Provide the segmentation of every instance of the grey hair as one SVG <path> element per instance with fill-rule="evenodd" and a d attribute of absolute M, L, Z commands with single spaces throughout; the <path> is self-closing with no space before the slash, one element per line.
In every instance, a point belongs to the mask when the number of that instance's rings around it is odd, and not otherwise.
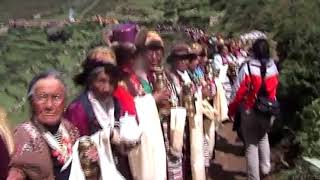
<path fill-rule="evenodd" d="M 43 72 L 35 76 L 30 82 L 28 86 L 27 96 L 29 100 L 32 96 L 33 96 L 37 82 L 40 80 L 50 77 L 52 77 L 62 83 L 64 88 L 64 96 L 68 95 L 67 94 L 67 88 L 66 84 L 63 79 L 62 76 L 62 75 L 59 71 L 53 70 L 49 70 L 44 72 Z"/>

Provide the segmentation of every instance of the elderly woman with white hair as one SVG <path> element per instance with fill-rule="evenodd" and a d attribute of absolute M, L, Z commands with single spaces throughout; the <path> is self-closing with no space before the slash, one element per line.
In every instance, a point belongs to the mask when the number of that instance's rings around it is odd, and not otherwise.
<path fill-rule="evenodd" d="M 10 164 L 10 168 L 9 175 L 7 179 L 12 180 L 26 179 L 39 180 L 51 180 L 56 179 L 61 180 L 68 179 L 69 177 L 70 166 L 68 166 L 72 152 L 72 147 L 79 135 L 77 128 L 76 128 L 62 117 L 65 105 L 66 97 L 66 87 L 61 78 L 60 74 L 55 71 L 49 71 L 40 74 L 33 78 L 29 85 L 28 92 L 28 98 L 31 109 L 31 116 L 28 120 L 17 127 L 14 133 L 15 149 Z"/>

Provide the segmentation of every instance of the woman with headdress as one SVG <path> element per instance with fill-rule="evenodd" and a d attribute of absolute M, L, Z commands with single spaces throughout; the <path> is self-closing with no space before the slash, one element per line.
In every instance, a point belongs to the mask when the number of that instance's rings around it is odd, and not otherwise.
<path fill-rule="evenodd" d="M 0 107 L 0 154 L 1 158 L 0 167 L 0 179 L 6 179 L 7 175 L 8 175 L 9 167 L 10 156 L 13 152 L 14 146 L 14 144 L 11 132 L 9 126 L 8 128 L 7 115 L 5 111 L 5 110 Z"/>
<path fill-rule="evenodd" d="M 167 168 L 167 178 L 170 180 L 178 180 L 183 179 L 182 164 L 181 158 L 174 147 L 173 142 L 179 141 L 177 137 L 172 134 L 177 134 L 174 130 L 173 124 L 178 124 L 174 122 L 182 121 L 184 124 L 185 117 L 176 121 L 175 117 L 177 117 L 172 113 L 179 113 L 176 111 L 182 110 L 177 108 L 178 103 L 178 99 L 176 91 L 173 84 L 170 80 L 168 72 L 164 68 L 162 63 L 162 59 L 164 56 L 164 43 L 162 39 L 158 33 L 154 31 L 143 29 L 138 34 L 136 38 L 136 44 L 138 52 L 138 58 L 142 59 L 144 63 L 144 68 L 142 71 L 138 71 L 137 75 L 138 74 L 142 83 L 147 85 L 151 88 L 154 99 L 156 100 L 162 127 L 166 150 Z"/>
<path fill-rule="evenodd" d="M 84 90 L 68 107 L 65 114 L 65 118 L 67 119 L 79 129 L 81 136 L 91 136 L 91 138 L 95 138 L 96 134 L 104 135 L 104 139 L 108 139 L 107 144 L 99 144 L 98 149 L 111 147 L 110 151 L 113 153 L 113 157 L 108 157 L 108 154 L 99 154 L 100 158 L 107 157 L 107 162 L 100 162 L 103 164 L 109 164 L 113 167 L 114 163 L 113 158 L 115 158 L 117 163 L 116 164 L 118 169 L 126 179 L 132 179 L 128 165 L 127 157 L 121 154 L 123 148 L 127 148 L 136 142 L 124 142 L 124 140 L 120 138 L 120 119 L 123 114 L 118 100 L 112 95 L 117 85 L 119 78 L 119 73 L 116 62 L 115 55 L 112 49 L 108 47 L 100 46 L 91 49 L 82 65 L 83 71 L 74 77 L 74 80 L 77 85 L 83 86 Z"/>
<path fill-rule="evenodd" d="M 66 100 L 66 88 L 59 73 L 55 71 L 48 71 L 40 74 L 34 77 L 30 83 L 28 89 L 28 99 L 31 109 L 31 116 L 29 120 L 21 124 L 16 128 L 14 133 L 15 149 L 10 163 L 9 180 L 26 179 L 39 180 L 46 179 L 51 180 L 55 179 L 60 180 L 67 180 L 69 177 L 71 155 L 72 153 L 72 147 L 79 136 L 78 129 L 62 117 Z"/>
<path fill-rule="evenodd" d="M 236 71 L 233 67 L 235 67 L 236 62 L 235 61 L 229 53 L 228 47 L 227 46 L 223 44 L 220 44 L 217 46 L 218 50 L 218 54 L 215 55 L 213 61 L 213 65 L 215 70 L 219 72 L 218 75 L 220 81 L 223 85 L 224 89 L 226 93 L 226 97 L 228 101 L 230 100 L 233 90 L 232 86 L 234 79 L 234 78 Z"/>
<path fill-rule="evenodd" d="M 203 124 L 204 148 L 203 146 L 204 153 L 206 172 L 208 175 L 208 169 L 210 165 L 210 161 L 213 156 L 213 149 L 215 137 L 215 132 L 217 124 L 216 125 L 217 117 L 217 113 L 214 107 L 215 101 L 214 103 L 217 89 L 211 62 L 207 59 L 206 51 L 204 47 L 197 43 L 193 43 L 191 46 L 192 50 L 197 56 L 190 60 L 189 69 L 191 73 L 191 77 L 197 84 L 198 88 L 200 88 L 202 93 L 203 103 L 203 109 L 202 111 L 204 115 L 203 118 Z"/>
<path fill-rule="evenodd" d="M 118 64 L 122 72 L 122 79 L 119 83 L 113 95 L 118 98 L 123 108 L 123 111 L 131 117 L 135 117 L 139 124 L 139 126 L 142 132 L 141 137 L 141 143 L 129 152 L 129 160 L 130 166 L 134 179 L 141 180 L 157 179 L 161 180 L 166 179 L 166 169 L 165 150 L 159 116 L 154 97 L 150 94 L 152 90 L 148 82 L 143 82 L 137 73 L 143 71 L 144 67 L 143 61 L 137 57 L 136 47 L 134 43 L 137 31 L 137 26 L 134 24 L 121 24 L 113 29 L 110 37 L 111 45 L 115 51 Z"/>
<path fill-rule="evenodd" d="M 187 119 L 182 129 L 183 135 L 183 146 L 181 154 L 175 154 L 177 158 L 179 158 L 182 160 L 183 176 L 184 179 L 188 179 L 192 177 L 194 179 L 205 179 L 205 168 L 203 152 L 203 128 L 202 113 L 200 109 L 202 105 L 202 94 L 196 83 L 192 78 L 188 69 L 189 64 L 190 60 L 195 59 L 196 55 L 192 50 L 188 44 L 184 43 L 180 43 L 174 45 L 168 58 L 168 62 L 171 66 L 170 73 L 170 77 L 173 84 L 177 92 L 179 99 L 180 105 L 186 109 L 186 113 Z"/>

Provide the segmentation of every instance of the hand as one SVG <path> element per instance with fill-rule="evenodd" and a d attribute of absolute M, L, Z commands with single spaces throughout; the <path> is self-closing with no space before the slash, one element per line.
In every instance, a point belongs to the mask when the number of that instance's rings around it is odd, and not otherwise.
<path fill-rule="evenodd" d="M 94 147 L 90 147 L 85 153 L 85 156 L 88 157 L 89 160 L 93 162 L 97 162 L 99 159 L 98 151 L 97 151 L 96 147 L 92 146 Z"/>
<path fill-rule="evenodd" d="M 156 102 L 158 102 L 162 100 L 167 100 L 169 99 L 171 94 L 169 90 L 167 89 L 161 89 L 163 90 L 159 90 L 153 93 L 153 96 Z"/>
<path fill-rule="evenodd" d="M 141 142 L 140 140 L 138 141 L 134 141 L 136 142 L 130 141 L 132 142 L 127 141 L 123 141 L 120 145 L 119 148 L 120 152 L 122 155 L 126 155 L 133 149 L 138 146 Z"/>
<path fill-rule="evenodd" d="M 211 91 L 210 91 L 209 87 L 206 86 L 202 88 L 202 92 L 203 98 L 212 97 Z"/>
<path fill-rule="evenodd" d="M 120 132 L 119 128 L 114 128 L 112 132 L 111 141 L 111 143 L 116 145 L 120 145 L 121 142 L 120 137 Z"/>

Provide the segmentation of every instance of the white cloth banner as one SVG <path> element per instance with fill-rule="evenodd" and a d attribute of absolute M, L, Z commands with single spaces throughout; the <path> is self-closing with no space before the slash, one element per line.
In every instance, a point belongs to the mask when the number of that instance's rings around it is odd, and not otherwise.
<path fill-rule="evenodd" d="M 190 148 L 191 152 L 191 159 L 190 157 L 191 163 L 192 179 L 195 180 L 205 180 L 206 178 L 204 160 L 203 139 L 204 141 L 203 130 L 203 122 L 202 103 L 202 99 L 201 92 L 198 91 L 195 95 L 196 97 L 195 105 L 196 109 L 196 113 L 193 119 L 189 119 L 190 140 L 190 144 L 191 144 Z"/>
<path fill-rule="evenodd" d="M 174 107 L 176 108 L 171 108 L 170 121 L 170 141 L 171 153 L 173 153 L 176 155 L 180 155 L 182 154 L 183 142 L 183 138 L 186 120 L 186 109 L 183 107 Z"/>
<path fill-rule="evenodd" d="M 161 127 L 160 120 L 156 104 L 154 98 L 149 93 L 148 95 L 136 97 L 135 100 L 136 109 L 139 121 L 139 124 L 142 131 L 141 140 L 141 144 L 129 152 L 129 161 L 132 174 L 135 180 L 166 180 L 166 154 L 163 135 Z"/>
<path fill-rule="evenodd" d="M 100 180 L 106 180 L 110 179 L 115 180 L 124 180 L 125 178 L 118 172 L 114 163 L 111 147 L 110 142 L 110 131 L 108 130 L 102 130 L 90 136 L 90 138 L 96 145 L 98 152 L 99 157 L 100 173 L 101 175 Z M 86 180 L 86 179 L 81 167 L 78 150 L 79 140 L 78 140 L 73 147 L 72 163 L 71 168 L 69 179 L 70 180 Z"/>

